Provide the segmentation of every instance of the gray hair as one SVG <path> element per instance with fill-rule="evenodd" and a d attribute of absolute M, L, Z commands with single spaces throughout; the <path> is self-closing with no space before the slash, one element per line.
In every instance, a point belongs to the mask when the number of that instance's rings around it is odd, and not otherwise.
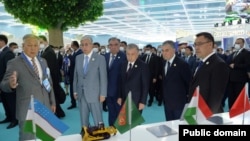
<path fill-rule="evenodd" d="M 168 41 L 164 41 L 162 44 L 162 46 L 168 45 L 172 47 L 174 49 L 175 49 L 175 45 L 174 41 L 170 40 L 166 40 Z"/>
<path fill-rule="evenodd" d="M 120 39 L 116 37 L 113 37 L 109 38 L 108 42 L 115 40 L 117 40 L 120 44 Z"/>
<path fill-rule="evenodd" d="M 34 38 L 38 40 L 39 42 L 39 37 L 33 34 L 27 34 L 23 36 L 23 41 L 24 41 L 29 38 Z"/>
<path fill-rule="evenodd" d="M 126 50 L 135 49 L 139 52 L 139 48 L 136 44 L 132 43 L 131 43 L 127 45 Z"/>
<path fill-rule="evenodd" d="M 92 44 L 93 42 L 93 40 L 91 36 L 87 35 L 86 35 L 82 37 L 81 40 L 81 41 L 86 39 L 90 41 Z"/>

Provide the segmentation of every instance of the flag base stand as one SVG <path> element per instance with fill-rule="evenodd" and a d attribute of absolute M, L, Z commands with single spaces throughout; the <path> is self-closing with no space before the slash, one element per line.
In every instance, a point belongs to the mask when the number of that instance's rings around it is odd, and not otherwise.
<path fill-rule="evenodd" d="M 157 125 L 159 126 L 155 126 L 146 128 L 148 131 L 154 135 L 159 138 L 159 137 L 163 137 L 172 135 L 177 134 L 177 132 L 168 126 L 166 125 Z"/>
<path fill-rule="evenodd" d="M 213 116 L 207 119 L 207 120 L 213 124 L 217 125 L 221 125 L 232 124 L 232 121 L 226 119 L 220 116 Z"/>

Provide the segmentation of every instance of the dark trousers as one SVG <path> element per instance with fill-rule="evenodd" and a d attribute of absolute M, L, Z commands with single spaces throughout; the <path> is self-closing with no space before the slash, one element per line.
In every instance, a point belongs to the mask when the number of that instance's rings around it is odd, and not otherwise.
<path fill-rule="evenodd" d="M 245 82 L 229 82 L 228 89 L 228 99 L 229 109 L 232 107 L 234 103 L 241 91 L 245 85 Z"/>
<path fill-rule="evenodd" d="M 16 94 L 15 92 L 9 93 L 1 92 L 1 97 L 3 106 L 5 111 L 6 119 L 7 119 L 13 122 L 14 121 L 16 120 Z"/>
<path fill-rule="evenodd" d="M 73 81 L 74 80 L 70 81 L 70 92 L 71 104 L 72 106 L 76 106 L 76 101 L 74 97 L 73 88 Z"/>
<path fill-rule="evenodd" d="M 156 83 L 152 83 L 150 84 L 149 93 L 149 99 L 148 103 L 152 104 L 153 100 L 154 102 L 154 97 L 156 97 Z"/>
<path fill-rule="evenodd" d="M 183 109 L 175 109 L 169 108 L 164 102 L 164 108 L 166 121 L 177 120 L 175 119 L 180 119 Z"/>
<path fill-rule="evenodd" d="M 117 102 L 117 98 L 113 97 L 109 97 L 109 95 L 106 99 L 106 101 L 108 109 L 108 116 L 109 126 L 113 126 L 115 122 L 115 120 L 116 120 L 121 108 L 121 107 Z"/>

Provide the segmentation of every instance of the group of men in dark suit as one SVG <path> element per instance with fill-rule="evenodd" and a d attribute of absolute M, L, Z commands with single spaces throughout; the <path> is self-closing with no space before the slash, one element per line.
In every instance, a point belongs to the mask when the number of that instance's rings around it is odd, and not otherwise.
<path fill-rule="evenodd" d="M 0 89 L 0 95 L 3 106 L 5 113 L 6 117 L 4 120 L 0 121 L 0 124 L 5 123 L 11 123 L 7 126 L 7 130 L 8 129 L 15 127 L 18 123 L 16 116 L 16 95 L 15 91 L 8 93 L 10 92 L 6 92 Z M 7 64 L 11 59 L 15 58 L 15 55 L 11 49 L 7 46 L 8 40 L 7 36 L 1 34 L 0 37 L 0 82 L 2 81 L 7 68 Z"/>

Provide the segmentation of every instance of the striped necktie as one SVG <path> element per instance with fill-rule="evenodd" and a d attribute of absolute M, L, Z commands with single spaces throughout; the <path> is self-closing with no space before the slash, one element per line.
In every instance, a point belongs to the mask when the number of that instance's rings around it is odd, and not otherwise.
<path fill-rule="evenodd" d="M 38 67 L 35 61 L 35 58 L 33 58 L 31 59 L 33 67 L 35 73 L 38 77 L 39 79 L 39 72 Z"/>

